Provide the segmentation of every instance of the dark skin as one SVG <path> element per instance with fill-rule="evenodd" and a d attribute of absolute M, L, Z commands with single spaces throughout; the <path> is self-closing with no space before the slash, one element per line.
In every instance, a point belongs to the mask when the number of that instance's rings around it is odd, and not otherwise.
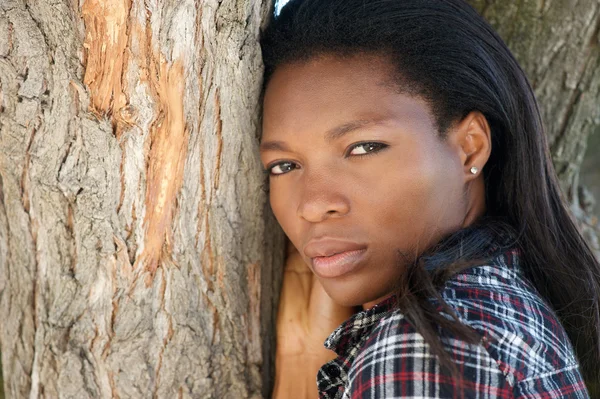
<path fill-rule="evenodd" d="M 308 61 L 282 65 L 275 71 L 265 93 L 263 115 L 263 135 L 260 154 L 263 166 L 270 171 L 270 204 L 277 219 L 290 241 L 277 323 L 277 365 L 274 397 L 317 397 L 315 378 L 318 369 L 336 355 L 322 346 L 325 338 L 360 306 L 368 308 L 392 294 L 394 281 L 398 280 L 404 269 L 403 259 L 397 256 L 398 250 L 413 257 L 451 232 L 470 225 L 485 213 L 485 196 L 482 170 L 491 152 L 490 128 L 482 113 L 473 111 L 450 127 L 445 138 L 440 138 L 429 105 L 421 98 L 404 93 L 391 83 L 392 67 L 383 57 L 362 55 L 344 59 L 333 56 L 322 56 Z M 310 258 L 304 251 L 310 239 L 328 237 L 365 244 L 366 252 L 357 268 L 341 276 L 327 279 L 314 273 Z M 345 132 L 332 139 L 330 132 L 345 125 Z M 470 170 L 474 165 L 480 170 L 475 175 Z"/>

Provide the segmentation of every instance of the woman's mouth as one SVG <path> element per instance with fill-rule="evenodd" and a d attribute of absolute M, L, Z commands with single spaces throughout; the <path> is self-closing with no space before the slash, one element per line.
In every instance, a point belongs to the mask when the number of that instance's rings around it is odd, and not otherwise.
<path fill-rule="evenodd" d="M 365 256 L 367 249 L 363 248 L 364 249 L 353 250 L 339 253 L 329 256 L 318 256 L 311 258 L 312 267 L 315 274 L 322 278 L 332 278 L 339 277 L 352 271 L 359 265 L 361 259 Z"/>

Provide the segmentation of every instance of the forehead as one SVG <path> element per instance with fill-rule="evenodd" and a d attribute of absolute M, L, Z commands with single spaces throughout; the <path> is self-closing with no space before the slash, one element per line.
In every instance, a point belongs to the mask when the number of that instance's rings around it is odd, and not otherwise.
<path fill-rule="evenodd" d="M 263 111 L 263 139 L 274 139 L 293 131 L 295 135 L 303 132 L 319 130 L 325 132 L 332 127 L 352 121 L 361 120 L 405 119 L 411 114 L 415 115 L 415 105 L 422 106 L 422 102 L 401 94 L 400 88 L 393 78 L 393 65 L 383 58 L 371 55 L 355 55 L 350 57 L 323 56 L 306 61 L 281 65 L 273 74 L 265 92 Z"/>
<path fill-rule="evenodd" d="M 350 106 L 366 102 L 371 98 L 380 96 L 386 92 L 393 92 L 392 67 L 385 59 L 372 55 L 355 55 L 348 57 L 340 57 L 329 55 L 324 55 L 304 61 L 285 64 L 278 67 L 272 76 L 265 93 L 263 112 L 268 115 L 281 113 L 288 114 L 290 110 L 305 111 L 311 111 L 317 109 L 327 110 L 329 104 L 333 108 L 343 105 Z"/>

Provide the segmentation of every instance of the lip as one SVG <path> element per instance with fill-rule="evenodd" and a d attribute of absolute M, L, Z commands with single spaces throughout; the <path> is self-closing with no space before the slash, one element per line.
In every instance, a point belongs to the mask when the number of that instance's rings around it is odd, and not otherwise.
<path fill-rule="evenodd" d="M 325 239 L 313 240 L 304 247 L 304 254 L 310 258 L 313 270 L 319 277 L 326 278 L 332 278 L 341 276 L 350 272 L 357 268 L 367 251 L 367 245 L 359 243 L 330 238 Z"/>

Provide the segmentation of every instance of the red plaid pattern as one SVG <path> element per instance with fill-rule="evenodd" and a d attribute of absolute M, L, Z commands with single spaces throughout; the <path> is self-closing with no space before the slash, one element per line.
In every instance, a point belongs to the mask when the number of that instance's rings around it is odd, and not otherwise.
<path fill-rule="evenodd" d="M 518 249 L 510 249 L 494 256 L 488 264 L 467 269 L 449 280 L 442 291 L 442 297 L 455 311 L 461 321 L 475 329 L 483 337 L 478 345 L 473 345 L 444 333 L 443 344 L 464 377 L 463 392 L 459 390 L 449 372 L 441 368 L 439 361 L 423 338 L 394 306 L 394 297 L 390 297 L 370 309 L 355 314 L 332 333 L 325 342 L 325 347 L 335 351 L 338 357 L 322 366 L 316 377 L 321 398 L 349 399 L 362 398 L 471 398 L 480 399 L 503 398 L 589 398 L 570 340 L 551 308 L 541 297 L 525 277 L 519 265 Z"/>

